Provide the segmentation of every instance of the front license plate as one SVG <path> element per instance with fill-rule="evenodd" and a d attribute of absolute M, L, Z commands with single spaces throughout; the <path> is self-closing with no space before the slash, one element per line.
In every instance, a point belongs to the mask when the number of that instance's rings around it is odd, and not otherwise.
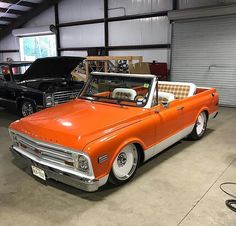
<path fill-rule="evenodd" d="M 34 175 L 44 180 L 46 180 L 45 172 L 42 170 L 32 165 L 32 167 L 31 165 L 33 175 Z"/>

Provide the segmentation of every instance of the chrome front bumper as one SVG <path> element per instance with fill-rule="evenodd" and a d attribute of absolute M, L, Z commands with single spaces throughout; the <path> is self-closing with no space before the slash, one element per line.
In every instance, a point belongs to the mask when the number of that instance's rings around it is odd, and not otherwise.
<path fill-rule="evenodd" d="M 108 176 L 106 176 L 99 180 L 95 179 L 90 179 L 71 174 L 67 172 L 63 171 L 63 169 L 59 169 L 53 168 L 50 164 L 50 166 L 46 164 L 48 163 L 38 161 L 35 159 L 33 159 L 28 156 L 26 156 L 18 151 L 12 146 L 10 150 L 15 158 L 19 160 L 24 162 L 29 168 L 33 165 L 43 170 L 44 170 L 47 179 L 53 179 L 55 180 L 74 187 L 88 192 L 92 192 L 98 190 L 99 187 L 105 184 L 108 178 Z"/>

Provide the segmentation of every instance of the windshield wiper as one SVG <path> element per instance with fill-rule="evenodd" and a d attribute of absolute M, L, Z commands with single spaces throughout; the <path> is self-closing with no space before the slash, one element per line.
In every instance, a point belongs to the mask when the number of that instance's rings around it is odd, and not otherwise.
<path fill-rule="evenodd" d="M 83 99 L 93 101 L 95 101 L 95 98 L 90 96 L 78 96 L 79 99 Z"/>
<path fill-rule="evenodd" d="M 123 101 L 129 102 L 133 102 L 131 101 L 130 101 L 122 99 L 112 99 L 100 96 L 78 96 L 79 99 L 83 99 L 91 101 L 96 101 L 106 103 L 117 104 L 123 107 L 123 106 L 127 106 L 125 105 L 127 104 L 122 104 Z M 128 106 L 132 106 L 133 105 L 126 105 Z M 102 100 L 102 101 L 100 100 L 101 98 Z"/>

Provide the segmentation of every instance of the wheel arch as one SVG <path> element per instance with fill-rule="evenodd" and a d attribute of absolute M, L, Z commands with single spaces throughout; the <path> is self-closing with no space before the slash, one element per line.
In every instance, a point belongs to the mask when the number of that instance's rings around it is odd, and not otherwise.
<path fill-rule="evenodd" d="M 209 111 L 207 110 L 202 111 L 206 113 L 207 120 L 208 122 L 209 116 Z"/>
<path fill-rule="evenodd" d="M 145 146 L 143 142 L 141 140 L 137 139 L 131 139 L 127 140 L 121 143 L 117 149 L 116 150 L 110 162 L 110 166 L 109 167 L 111 171 L 112 167 L 112 166 L 115 159 L 122 149 L 128 145 L 129 145 L 133 144 L 136 148 L 138 152 L 140 158 L 140 162 L 138 163 L 142 163 L 144 160 L 144 154 Z"/>
<path fill-rule="evenodd" d="M 143 147 L 142 146 L 141 142 L 136 140 L 129 140 L 128 142 L 124 142 L 122 146 L 121 144 L 120 146 L 116 151 L 116 152 L 113 157 L 109 168 L 109 176 L 108 178 L 109 182 L 115 185 L 119 185 L 124 184 L 131 180 L 134 176 L 137 169 L 144 159 Z M 117 177 L 117 167 L 113 168 L 114 164 L 117 157 L 122 151 L 125 147 L 130 146 L 128 145 L 132 145 L 131 150 L 134 146 L 136 148 L 138 157 L 136 164 L 131 167 L 130 171 L 125 173 L 125 174 L 127 178 L 123 179 L 119 178 L 119 173 Z M 115 164 L 116 165 L 118 164 Z M 119 169 L 118 171 L 119 172 Z"/>
<path fill-rule="evenodd" d="M 207 113 L 206 114 L 207 120 L 208 122 L 209 114 L 209 109 L 206 107 L 204 107 L 199 110 L 197 116 L 196 114 L 195 123 L 199 115 L 203 112 Z"/>
<path fill-rule="evenodd" d="M 140 159 L 139 158 L 139 163 L 142 164 L 143 163 L 145 158 L 143 146 L 142 148 L 141 144 L 136 142 L 136 143 L 133 144 L 136 146 L 136 147 L 138 151 Z"/>

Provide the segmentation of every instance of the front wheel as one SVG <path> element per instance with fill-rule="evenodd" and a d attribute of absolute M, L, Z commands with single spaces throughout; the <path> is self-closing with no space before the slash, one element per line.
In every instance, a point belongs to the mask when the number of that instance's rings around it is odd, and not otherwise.
<path fill-rule="evenodd" d="M 22 117 L 25 117 L 34 113 L 35 111 L 36 113 L 36 110 L 35 106 L 32 102 L 28 101 L 23 101 L 20 103 L 19 112 Z"/>
<path fill-rule="evenodd" d="M 194 127 L 191 133 L 188 137 L 192 140 L 197 140 L 201 139 L 204 135 L 206 131 L 207 125 L 207 117 L 206 112 L 201 112 L 198 117 Z"/>
<path fill-rule="evenodd" d="M 129 144 L 120 151 L 114 161 L 112 167 L 109 178 L 109 180 L 112 184 L 119 185 L 124 184 L 131 180 L 135 173 L 138 167 L 139 161 L 139 154 L 137 149 L 135 145 L 133 144 Z"/>

